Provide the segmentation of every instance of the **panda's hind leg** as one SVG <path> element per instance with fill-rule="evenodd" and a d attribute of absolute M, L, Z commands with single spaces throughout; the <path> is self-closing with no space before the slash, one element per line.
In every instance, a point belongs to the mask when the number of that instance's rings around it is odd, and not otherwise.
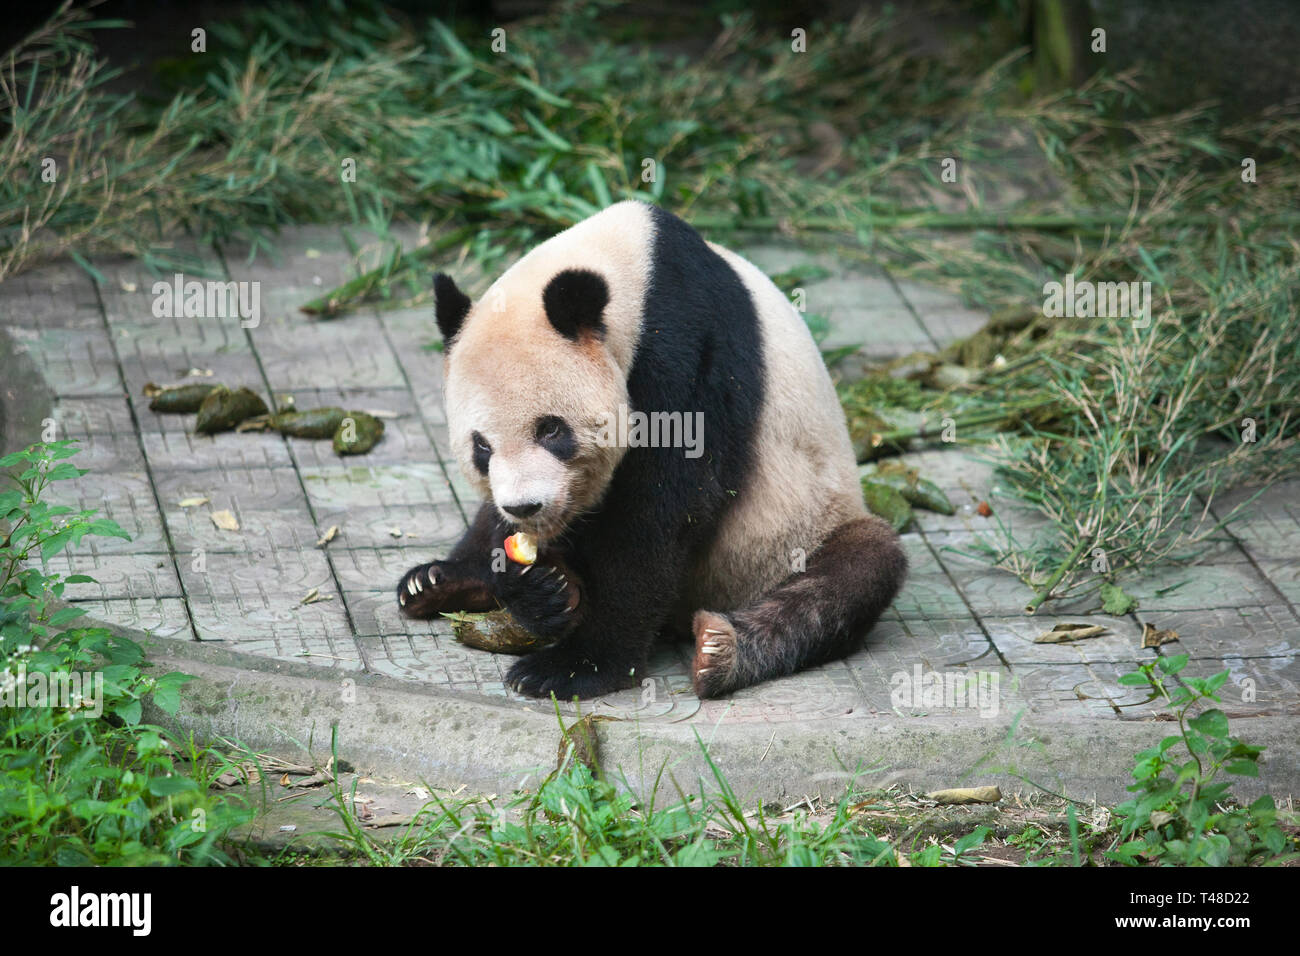
<path fill-rule="evenodd" d="M 805 571 L 794 574 L 751 605 L 725 614 L 703 610 L 696 612 L 691 625 L 696 646 L 691 672 L 694 689 L 701 698 L 713 697 L 852 653 L 898 592 L 907 571 L 907 562 L 896 533 L 882 520 L 869 516 L 849 521 L 835 529 L 809 559 Z"/>

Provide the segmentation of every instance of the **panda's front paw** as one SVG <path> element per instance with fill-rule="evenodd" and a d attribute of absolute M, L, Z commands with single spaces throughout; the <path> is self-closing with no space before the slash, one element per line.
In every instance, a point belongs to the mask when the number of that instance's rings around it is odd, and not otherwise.
<path fill-rule="evenodd" d="M 496 595 L 517 622 L 532 634 L 545 638 L 557 638 L 571 631 L 579 619 L 578 610 L 580 599 L 578 586 L 568 573 L 556 567 L 535 564 L 523 567 L 513 566 L 499 574 L 496 584 Z"/>
<path fill-rule="evenodd" d="M 418 566 L 405 573 L 397 587 L 397 599 L 402 613 L 407 617 L 419 619 L 433 618 L 442 612 L 491 610 L 497 605 L 486 583 L 457 562 L 441 561 Z"/>
<path fill-rule="evenodd" d="M 552 694 L 559 700 L 569 700 L 575 697 L 585 699 L 599 696 L 636 684 L 628 670 L 611 663 L 602 666 L 581 653 L 565 647 L 551 647 L 522 658 L 508 670 L 505 680 L 507 686 L 521 694 L 532 697 L 547 697 Z"/>

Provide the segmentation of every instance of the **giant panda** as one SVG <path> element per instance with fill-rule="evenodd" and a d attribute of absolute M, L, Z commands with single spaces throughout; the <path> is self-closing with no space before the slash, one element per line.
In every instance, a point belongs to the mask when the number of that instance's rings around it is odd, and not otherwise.
<path fill-rule="evenodd" d="M 756 265 L 704 239 L 684 221 L 652 204 L 629 200 L 611 206 L 538 245 L 499 277 L 475 303 L 445 274 L 435 276 L 436 323 L 444 339 L 444 390 L 451 451 L 483 501 L 466 535 L 445 559 L 412 568 L 396 588 L 402 612 L 413 619 L 503 606 L 529 631 L 557 642 L 512 664 L 505 682 L 521 695 L 589 698 L 640 683 L 655 639 L 675 635 L 693 640 L 692 683 L 700 698 L 714 697 L 852 653 L 895 596 L 906 574 L 907 560 L 892 527 L 866 511 L 843 413 L 818 350 L 798 312 Z M 679 413 L 703 424 L 697 447 L 663 447 L 647 429 L 610 427 L 633 413 Z M 518 530 L 536 537 L 540 553 L 532 566 L 502 559 L 503 540 Z"/>

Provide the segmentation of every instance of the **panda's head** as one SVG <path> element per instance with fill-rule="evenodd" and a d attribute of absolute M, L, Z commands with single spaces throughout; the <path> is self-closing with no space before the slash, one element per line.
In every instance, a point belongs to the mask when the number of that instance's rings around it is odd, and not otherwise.
<path fill-rule="evenodd" d="M 445 394 L 451 445 L 465 475 L 510 523 L 545 540 L 559 534 L 577 516 L 597 506 L 625 449 L 601 438 L 603 428 L 628 400 L 625 375 L 606 347 L 605 311 L 610 294 L 604 278 L 592 270 L 564 269 L 542 282 L 521 282 L 507 273 L 475 304 L 443 273 L 435 277 L 436 319 L 445 342 Z"/>

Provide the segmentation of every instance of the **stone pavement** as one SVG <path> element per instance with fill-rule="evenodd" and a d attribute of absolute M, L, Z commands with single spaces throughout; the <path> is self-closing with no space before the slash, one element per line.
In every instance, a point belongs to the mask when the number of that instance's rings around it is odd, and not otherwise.
<path fill-rule="evenodd" d="M 261 323 L 244 329 L 238 318 L 154 317 L 153 275 L 135 262 L 99 260 L 100 283 L 71 263 L 52 264 L 0 284 L 0 329 L 40 371 L 52 389 L 59 435 L 83 442 L 74 463 L 92 471 L 78 482 L 60 486 L 126 528 L 132 540 L 87 538 L 79 550 L 50 560 L 51 569 L 91 574 L 98 583 L 69 586 L 68 595 L 99 620 L 150 634 L 163 656 L 195 649 L 232 651 L 232 666 L 331 680 L 377 681 L 459 709 L 486 702 L 493 713 L 548 713 L 550 706 L 508 693 L 501 680 L 512 660 L 459 645 L 444 622 L 413 622 L 398 615 L 393 588 L 403 570 L 448 551 L 477 505 L 449 456 L 432 310 L 362 311 L 324 322 L 299 313 L 298 305 L 349 277 L 350 252 L 336 228 L 299 228 L 281 236 L 276 262 L 235 251 L 194 250 L 216 277 L 260 282 Z M 1231 669 L 1223 694 L 1228 716 L 1270 722 L 1269 781 L 1294 794 L 1300 777 L 1294 743 L 1300 715 L 1300 481 L 1292 480 L 1262 495 L 1200 567 L 1154 571 L 1131 589 L 1141 606 L 1123 619 L 1090 613 L 1093 602 L 1051 604 L 1031 618 L 1022 611 L 1030 594 L 1016 579 L 967 556 L 988 523 L 974 509 L 985 498 L 1020 532 L 1042 523 L 995 496 L 990 466 L 973 451 L 951 448 L 908 455 L 958 506 L 951 518 L 922 511 L 905 539 L 913 570 L 902 595 L 854 657 L 710 702 L 690 693 L 687 646 L 662 647 L 649 668 L 654 685 L 584 704 L 583 711 L 632 720 L 639 733 L 677 723 L 716 741 L 740 726 L 798 752 L 784 732 L 850 736 L 974 727 L 979 741 L 995 741 L 1016 722 L 1096 729 L 1155 718 L 1147 692 L 1118 684 L 1118 677 L 1157 652 L 1139 649 L 1143 623 L 1179 630 L 1181 641 L 1163 650 L 1190 654 L 1195 675 Z M 896 356 L 941 345 L 977 330 L 986 318 L 944 292 L 831 261 L 832 276 L 806 284 L 809 310 L 831 317 L 830 345 L 861 343 L 872 356 Z M 191 369 L 304 408 L 328 404 L 390 413 L 384 440 L 368 455 L 340 459 L 328 443 L 262 433 L 192 434 L 193 416 L 156 415 L 141 394 L 146 382 L 203 381 Z M 1111 755 L 1103 741 L 1087 784 L 1094 792 L 1121 793 L 1135 747 Z M 1033 638 L 1062 620 L 1106 624 L 1108 635 L 1071 645 L 1035 645 Z M 771 273 L 810 259 L 794 249 L 765 247 L 743 250 Z M 996 691 L 996 698 L 924 697 L 936 679 Z M 231 509 L 241 529 L 220 531 L 209 515 Z M 462 777 L 474 763 L 508 756 L 483 751 L 462 757 Z M 931 780 L 944 760 L 942 745 L 918 777 Z M 5 443 L 20 448 L 40 436 L 14 433 L 9 423 Z M 981 754 L 954 755 L 953 765 L 969 771 Z M 333 524 L 340 534 L 323 549 L 315 541 Z M 1069 765 L 1046 770 L 1056 781 L 1071 780 Z M 1235 731 L 1252 743 L 1251 721 Z M 300 603 L 315 588 L 325 601 Z M 915 700 L 898 694 L 916 684 Z M 1168 728 L 1152 725 L 1152 741 Z"/>

